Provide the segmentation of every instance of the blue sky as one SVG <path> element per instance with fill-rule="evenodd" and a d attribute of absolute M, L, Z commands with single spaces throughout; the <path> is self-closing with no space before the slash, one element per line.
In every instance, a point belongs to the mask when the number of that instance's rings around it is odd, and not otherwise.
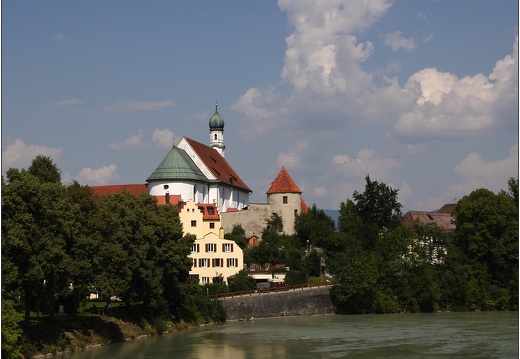
<path fill-rule="evenodd" d="M 251 202 L 266 202 L 266 190 L 284 165 L 302 190 L 305 201 L 324 209 L 336 209 L 356 191 L 364 191 L 365 176 L 398 189 L 403 210 L 434 210 L 482 187 L 497 191 L 507 188 L 507 178 L 518 177 L 518 4 L 517 0 L 359 1 L 319 0 L 241 1 L 51 1 L 3 1 L 2 7 L 2 169 L 27 168 L 38 153 L 50 156 L 62 171 L 64 184 L 74 180 L 86 185 L 144 183 L 166 154 L 174 141 L 186 136 L 203 143 L 209 143 L 208 122 L 218 101 L 219 112 L 225 121 L 226 158 L 252 191 Z"/>

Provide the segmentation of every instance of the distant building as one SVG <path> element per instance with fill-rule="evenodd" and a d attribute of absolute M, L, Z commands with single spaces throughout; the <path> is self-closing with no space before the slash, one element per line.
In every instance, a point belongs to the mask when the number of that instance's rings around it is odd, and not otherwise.
<path fill-rule="evenodd" d="M 457 204 L 445 204 L 442 208 L 437 211 L 430 212 L 422 211 L 410 211 L 405 214 L 403 218 L 403 224 L 411 230 L 414 230 L 416 221 L 424 225 L 433 224 L 437 226 L 441 229 L 447 232 L 451 232 L 455 230 L 454 217 L 453 219 L 452 213 Z"/>
<path fill-rule="evenodd" d="M 248 238 L 253 236 L 260 238 L 263 230 L 267 227 L 266 221 L 270 219 L 273 214 L 279 215 L 283 221 L 283 228 L 282 233 L 289 235 L 295 234 L 294 223 L 296 216 L 302 213 L 306 213 L 309 209 L 301 196 L 301 191 L 286 169 L 283 166 L 276 178 L 271 184 L 267 192 L 267 203 L 263 204 L 251 203 L 246 211 L 222 213 L 222 223 L 226 233 L 230 232 L 235 224 L 240 224 L 245 231 Z"/>
<path fill-rule="evenodd" d="M 192 234 L 197 238 L 194 244 L 190 255 L 193 263 L 190 272 L 191 278 L 195 279 L 202 285 L 211 283 L 228 284 L 228 278 L 235 275 L 244 267 L 243 258 L 243 251 L 234 241 L 230 240 L 224 239 L 224 231 L 221 227 L 220 216 L 217 207 L 212 204 L 205 204 L 197 203 L 191 201 L 179 203 L 179 216 L 184 229 L 184 234 Z"/>
<path fill-rule="evenodd" d="M 414 248 L 410 248 L 410 254 L 417 256 L 420 251 L 428 256 L 431 263 L 436 264 L 443 263 L 444 257 L 447 253 L 447 244 L 445 241 L 446 234 L 452 233 L 455 229 L 454 219 L 452 213 L 457 204 L 445 204 L 441 209 L 432 212 L 418 211 L 410 211 L 405 214 L 403 218 L 402 223 L 413 232 L 416 232 L 416 227 L 417 223 L 426 226 L 434 226 L 441 230 L 441 234 L 437 236 L 428 235 L 424 236 L 416 236 Z"/>

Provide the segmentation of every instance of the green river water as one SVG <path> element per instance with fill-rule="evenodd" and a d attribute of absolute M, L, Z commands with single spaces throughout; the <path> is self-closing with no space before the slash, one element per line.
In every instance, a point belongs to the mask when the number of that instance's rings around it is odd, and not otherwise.
<path fill-rule="evenodd" d="M 109 345 L 104 347 L 66 355 L 66 359 L 167 358 L 196 358 L 215 359 L 220 358 L 245 359 L 268 358 L 400 358 L 518 358 L 519 324 L 518 312 L 472 312 L 468 313 L 403 314 L 378 315 L 316 316 L 264 319 L 212 325 L 134 341 Z"/>

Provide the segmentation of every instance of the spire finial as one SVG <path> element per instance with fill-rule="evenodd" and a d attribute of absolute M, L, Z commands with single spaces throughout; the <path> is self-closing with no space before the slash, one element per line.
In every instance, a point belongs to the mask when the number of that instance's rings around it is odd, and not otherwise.
<path fill-rule="evenodd" d="M 217 99 L 215 103 L 216 105 L 216 110 L 214 111 L 218 112 L 218 104 Z"/>

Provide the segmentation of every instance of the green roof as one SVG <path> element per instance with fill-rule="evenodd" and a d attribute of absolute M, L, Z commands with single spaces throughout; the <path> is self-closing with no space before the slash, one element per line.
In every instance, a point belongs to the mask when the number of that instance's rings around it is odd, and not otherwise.
<path fill-rule="evenodd" d="M 224 121 L 219 114 L 216 106 L 215 112 L 209 121 L 209 125 L 210 129 L 223 129 L 224 127 Z"/>
<path fill-rule="evenodd" d="M 147 181 L 156 180 L 167 180 L 182 179 L 195 180 L 207 182 L 208 180 L 196 165 L 187 153 L 182 149 L 173 146 L 169 152 L 154 172 L 148 177 Z"/>

